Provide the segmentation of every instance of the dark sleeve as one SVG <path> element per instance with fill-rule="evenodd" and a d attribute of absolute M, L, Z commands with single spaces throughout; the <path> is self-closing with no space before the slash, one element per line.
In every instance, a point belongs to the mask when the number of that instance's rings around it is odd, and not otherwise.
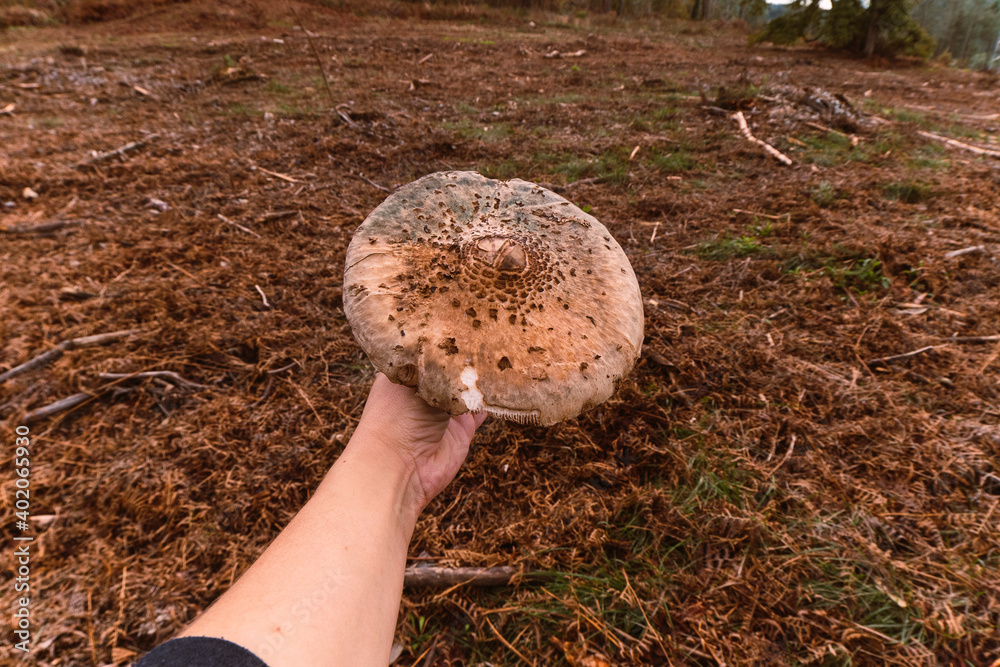
<path fill-rule="evenodd" d="M 134 664 L 134 667 L 268 667 L 265 663 L 250 651 L 236 644 L 220 638 L 204 637 L 184 637 L 170 640 L 156 647 Z"/>

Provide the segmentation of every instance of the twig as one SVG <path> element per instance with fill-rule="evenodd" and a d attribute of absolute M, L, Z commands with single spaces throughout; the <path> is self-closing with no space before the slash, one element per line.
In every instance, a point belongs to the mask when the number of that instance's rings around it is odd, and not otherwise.
<path fill-rule="evenodd" d="M 786 156 L 769 144 L 753 136 L 747 124 L 746 119 L 741 111 L 738 111 L 731 117 L 737 121 L 741 132 L 746 139 L 759 146 L 767 153 L 787 166 L 791 166 L 793 163 L 791 159 Z"/>
<path fill-rule="evenodd" d="M 805 125 L 812 127 L 816 129 L 841 136 L 850 140 L 851 146 L 852 148 L 858 145 L 860 139 L 855 135 L 842 132 L 815 122 L 805 121 Z"/>
<path fill-rule="evenodd" d="M 285 210 L 283 211 L 278 211 L 265 214 L 261 217 L 261 221 L 268 222 L 294 216 L 298 214 L 299 210 Z"/>
<path fill-rule="evenodd" d="M 785 219 L 790 220 L 790 213 L 779 215 L 761 213 L 742 209 L 733 209 L 733 213 L 741 213 L 753 216 L 774 220 L 780 220 Z"/>
<path fill-rule="evenodd" d="M 796 434 L 792 434 L 790 440 L 789 446 L 785 454 L 779 463 L 767 474 L 768 478 L 778 471 L 787 461 L 793 453 L 797 437 Z"/>
<path fill-rule="evenodd" d="M 978 154 L 996 158 L 1000 158 L 1000 151 L 992 150 L 983 148 L 931 133 L 924 131 L 917 131 L 920 136 L 942 142 L 950 146 L 963 149 Z"/>
<path fill-rule="evenodd" d="M 968 343 L 972 344 L 979 343 L 987 343 L 1000 341 L 1000 335 L 988 335 L 986 336 L 967 336 L 961 337 L 955 336 L 945 339 L 949 342 L 958 343 Z"/>
<path fill-rule="evenodd" d="M 973 253 L 987 253 L 985 246 L 979 245 L 964 248 L 957 250 L 951 251 L 945 254 L 943 258 L 949 259 Z"/>
<path fill-rule="evenodd" d="M 288 175 L 266 169 L 257 165 L 256 168 L 260 171 L 271 176 L 275 177 L 290 183 L 300 183 L 302 182 Z"/>
<path fill-rule="evenodd" d="M 729 111 L 713 105 L 702 105 L 701 108 L 713 114 L 723 116 L 729 116 Z"/>
<path fill-rule="evenodd" d="M 0 375 L 0 385 L 10 379 L 46 365 L 60 358 L 65 351 L 83 347 L 98 345 L 124 338 L 141 331 L 136 329 L 100 334 L 72 339 L 59 343 L 53 348 L 15 367 Z"/>
<path fill-rule="evenodd" d="M 342 120 L 350 127 L 354 128 L 358 126 L 349 115 L 348 113 L 340 109 L 336 109 L 337 113 Z"/>
<path fill-rule="evenodd" d="M 252 235 L 258 238 L 262 238 L 260 234 L 240 224 L 230 220 L 221 214 L 217 214 L 218 218 L 227 224 L 231 225 L 244 232 Z"/>
<path fill-rule="evenodd" d="M 369 179 L 362 174 L 353 174 L 358 178 L 369 184 L 377 189 L 387 193 L 391 193 L 393 191 Z"/>
<path fill-rule="evenodd" d="M 95 397 L 88 393 L 77 393 L 27 413 L 24 417 L 24 424 L 30 424 L 36 422 L 64 411 L 70 410 Z"/>
<path fill-rule="evenodd" d="M 521 572 L 520 568 L 508 566 L 486 567 L 465 567 L 451 568 L 432 566 L 412 566 L 405 569 L 404 586 L 409 587 L 432 587 L 436 588 L 447 587 L 463 584 L 480 587 L 501 586 L 509 585 L 512 579 Z"/>
<path fill-rule="evenodd" d="M 938 346 L 925 346 L 925 347 L 902 354 L 873 359 L 866 363 L 870 368 L 883 367 L 887 366 L 890 362 L 902 360 L 914 357 L 935 350 Z"/>
<path fill-rule="evenodd" d="M 591 178 L 580 179 L 567 184 L 562 187 L 562 189 L 567 190 L 580 185 L 596 184 L 601 182 L 606 179 L 603 177 L 589 177 Z"/>
<path fill-rule="evenodd" d="M 148 143 L 158 138 L 159 134 L 151 134 L 141 140 L 131 142 L 113 150 L 99 154 L 79 163 L 75 164 L 73 168 L 78 168 L 91 165 L 125 153 L 131 151 L 138 149 L 144 146 Z"/>
<path fill-rule="evenodd" d="M 263 290 L 259 285 L 255 284 L 254 287 L 261 297 L 263 302 L 264 307 L 270 309 L 271 307 Z"/>
<path fill-rule="evenodd" d="M 166 370 L 159 370 L 157 371 L 147 371 L 131 373 L 99 373 L 97 377 L 103 380 L 126 380 L 156 378 L 163 379 L 179 387 L 205 389 L 209 388 L 208 386 L 196 383 L 188 380 L 175 372 Z"/>
<path fill-rule="evenodd" d="M 306 37 L 307 42 L 321 72 L 324 84 L 332 107 L 337 106 L 331 89 L 328 80 L 322 60 L 312 40 L 309 32 L 305 27 L 298 13 L 290 2 L 288 6 Z"/>
<path fill-rule="evenodd" d="M 41 235 L 50 234 L 64 228 L 83 224 L 83 220 L 56 220 L 31 226 L 25 226 L 17 225 L 4 229 L 0 229 L 0 233 L 15 234 L 26 234 L 24 235 L 37 234 Z"/>

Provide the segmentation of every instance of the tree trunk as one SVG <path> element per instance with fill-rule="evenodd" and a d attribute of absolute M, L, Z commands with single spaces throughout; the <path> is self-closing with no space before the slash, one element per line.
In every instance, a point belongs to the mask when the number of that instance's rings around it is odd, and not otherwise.
<path fill-rule="evenodd" d="M 626 0 L 618 0 L 618 11 L 617 13 L 619 17 L 624 17 L 626 8 Z"/>
<path fill-rule="evenodd" d="M 881 0 L 871 0 L 869 8 L 869 19 L 866 40 L 864 50 L 864 55 L 869 58 L 874 54 L 877 43 L 879 31 L 878 24 L 881 12 Z"/>
<path fill-rule="evenodd" d="M 973 29 L 976 25 L 976 21 L 973 17 L 969 16 L 965 18 L 969 24 L 963 43 L 960 59 L 965 62 L 967 56 L 969 44 L 972 36 Z"/>
<path fill-rule="evenodd" d="M 997 62 L 1000 57 L 1000 33 L 999 33 L 991 55 L 990 60 L 987 64 L 987 69 L 992 69 L 996 65 L 1000 65 L 1000 63 Z"/>

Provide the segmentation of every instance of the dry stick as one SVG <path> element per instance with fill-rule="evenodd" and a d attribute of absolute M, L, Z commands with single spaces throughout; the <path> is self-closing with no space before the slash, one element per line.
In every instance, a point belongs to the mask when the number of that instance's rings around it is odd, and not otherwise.
<path fill-rule="evenodd" d="M 231 225 L 244 232 L 252 235 L 258 238 L 262 238 L 260 234 L 240 224 L 230 220 L 221 214 L 217 214 L 218 218 L 227 224 Z M 190 274 L 186 274 L 193 278 L 195 277 Z M 185 270 L 184 273 L 188 273 Z M 174 267 L 179 269 L 179 267 Z"/>
<path fill-rule="evenodd" d="M 30 226 L 23 226 L 17 225 L 4 229 L 0 229 L 0 233 L 17 234 L 48 234 L 70 226 L 82 225 L 84 221 L 80 220 L 57 220 Z"/>
<path fill-rule="evenodd" d="M 95 397 L 91 394 L 87 393 L 78 393 L 62 399 L 43 407 L 29 412 L 24 416 L 24 424 L 30 424 L 62 412 L 72 409 Z"/>
<path fill-rule="evenodd" d="M 449 568 L 433 566 L 414 566 L 406 568 L 404 578 L 404 587 L 448 587 L 463 584 L 480 587 L 497 586 L 505 586 L 510 584 L 511 579 L 520 573 L 519 568 L 509 566 L 487 567 L 467 567 Z"/>
<path fill-rule="evenodd" d="M 979 245 L 964 248 L 959 250 L 950 251 L 944 255 L 944 258 L 949 259 L 969 254 L 978 253 L 986 253 L 988 252 L 985 246 Z"/>
<path fill-rule="evenodd" d="M 889 362 L 911 358 L 934 350 L 940 346 L 925 346 L 925 347 L 902 354 L 873 359 L 867 362 L 868 367 L 880 366 L 879 367 L 888 365 Z"/>
<path fill-rule="evenodd" d="M 280 179 L 290 183 L 299 183 L 302 182 L 288 175 L 266 169 L 258 165 L 257 169 L 262 172 L 269 175 Z"/>
<path fill-rule="evenodd" d="M 924 131 L 917 131 L 920 136 L 942 142 L 950 146 L 963 149 L 978 154 L 996 158 L 1000 158 L 1000 151 L 992 150 L 983 148 L 938 135 Z"/>
<path fill-rule="evenodd" d="M 139 328 L 121 331 L 100 334 L 63 341 L 51 349 L 15 367 L 0 375 L 0 385 L 12 378 L 48 364 L 60 358 L 65 351 L 83 347 L 92 346 L 114 341 L 140 332 Z"/>
<path fill-rule="evenodd" d="M 151 141 L 158 138 L 159 134 L 152 134 L 143 139 L 131 142 L 113 150 L 100 154 L 72 166 L 76 168 L 91 165 L 142 147 Z"/>
<path fill-rule="evenodd" d="M 175 372 L 166 370 L 149 371 L 130 373 L 99 373 L 97 377 L 104 380 L 125 380 L 155 378 L 163 379 L 177 386 L 188 388 L 208 388 L 207 386 L 190 381 Z"/>
<path fill-rule="evenodd" d="M 796 434 L 792 434 L 789 446 L 785 454 L 781 460 L 767 475 L 767 477 L 773 476 L 787 461 L 793 453 L 797 437 Z"/>
<path fill-rule="evenodd" d="M 261 217 L 261 220 L 267 222 L 294 216 L 298 214 L 299 210 L 285 210 L 283 211 L 278 211 L 265 214 Z"/>
<path fill-rule="evenodd" d="M 320 56 L 311 38 L 309 31 L 306 29 L 293 5 L 289 3 L 289 8 L 295 17 L 297 22 L 305 35 L 307 42 L 321 72 L 324 84 L 332 107 L 336 107 L 334 96 L 330 87 L 325 69 Z"/>
<path fill-rule="evenodd" d="M 985 336 L 968 336 L 960 337 L 956 336 L 945 339 L 949 342 L 960 343 L 971 343 L 969 344 L 995 342 L 1000 341 L 1000 335 L 989 335 Z"/>
<path fill-rule="evenodd" d="M 773 220 L 777 220 L 790 219 L 790 213 L 777 215 L 762 213 L 741 209 L 733 209 L 733 213 L 741 213 Z"/>
<path fill-rule="evenodd" d="M 384 192 L 390 193 L 393 191 L 369 179 L 362 174 L 353 174 L 358 178 L 362 180 L 372 186 Z"/>
<path fill-rule="evenodd" d="M 748 126 L 748 124 L 741 110 L 731 117 L 737 121 L 741 132 L 747 140 L 759 146 L 767 153 L 787 166 L 791 166 L 793 163 L 791 159 L 786 156 L 769 144 L 753 136 Z"/>
<path fill-rule="evenodd" d="M 848 134 L 821 124 L 809 121 L 807 121 L 803 124 L 829 133 L 833 133 L 846 138 L 850 140 L 852 148 L 855 146 L 861 141 L 856 135 Z"/>

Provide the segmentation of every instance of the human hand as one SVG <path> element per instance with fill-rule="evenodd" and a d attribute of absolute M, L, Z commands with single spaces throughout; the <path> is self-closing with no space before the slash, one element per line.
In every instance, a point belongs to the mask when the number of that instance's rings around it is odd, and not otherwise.
<path fill-rule="evenodd" d="M 407 500 L 417 514 L 452 481 L 465 458 L 475 431 L 486 419 L 487 412 L 470 413 L 454 416 L 427 404 L 413 389 L 392 383 L 384 374 L 378 373 L 369 395 L 352 443 L 359 441 L 370 447 L 378 447 L 387 455 L 396 457 L 411 474 Z"/>

